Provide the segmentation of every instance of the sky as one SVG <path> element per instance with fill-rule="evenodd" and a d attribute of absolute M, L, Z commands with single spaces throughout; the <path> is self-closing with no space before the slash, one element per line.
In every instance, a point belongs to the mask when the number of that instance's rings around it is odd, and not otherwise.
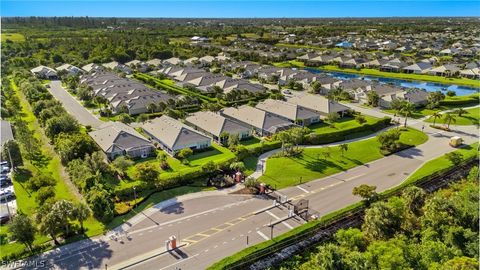
<path fill-rule="evenodd" d="M 272 1 L 274 0 L 260 1 L 249 0 L 243 1 L 227 0 L 223 1 L 201 0 L 187 0 L 183 1 L 161 0 L 134 1 L 130 0 L 115 1 L 111 0 L 53 1 L 1 0 L 0 16 L 79 16 L 102 17 L 148 17 L 201 18 L 241 18 L 250 17 L 259 18 L 266 17 L 270 18 L 291 17 L 387 17 L 450 16 L 480 16 L 480 0 L 465 1 L 461 0 L 454 1 L 440 0 L 389 0 L 385 1 L 363 0 L 352 1 L 348 0 L 302 0 L 296 1 L 288 0 Z"/>

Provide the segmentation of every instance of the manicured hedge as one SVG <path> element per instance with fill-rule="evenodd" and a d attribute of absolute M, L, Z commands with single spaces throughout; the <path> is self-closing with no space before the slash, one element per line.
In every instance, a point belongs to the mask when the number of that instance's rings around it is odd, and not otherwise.
<path fill-rule="evenodd" d="M 146 191 L 158 192 L 159 191 L 173 188 L 190 184 L 196 180 L 207 177 L 212 173 L 210 172 L 206 172 L 200 167 L 196 167 L 180 170 L 182 171 L 166 174 L 160 174 L 160 180 L 156 184 L 152 183 L 140 182 L 135 185 L 135 191 L 139 193 Z M 133 186 L 116 189 L 114 192 L 116 196 L 120 198 L 131 198 L 133 191 Z M 226 159 L 215 162 L 219 169 L 223 169 L 228 168 L 229 164 L 233 162 L 237 158 L 235 157 Z"/>
<path fill-rule="evenodd" d="M 452 106 L 467 105 L 472 104 L 470 105 L 475 105 L 479 103 L 480 99 L 480 95 L 478 94 L 471 94 L 473 95 L 466 96 L 446 98 L 444 100 L 440 101 L 440 105 L 445 106 Z"/>
<path fill-rule="evenodd" d="M 381 119 L 377 122 L 372 124 L 367 124 L 349 129 L 335 131 L 323 134 L 318 134 L 312 133 L 307 135 L 305 139 L 305 143 L 308 144 L 314 145 L 331 143 L 346 140 L 350 138 L 353 134 L 358 133 L 362 133 L 367 131 L 374 132 L 378 131 L 390 125 L 391 123 L 391 118 L 387 117 Z"/>

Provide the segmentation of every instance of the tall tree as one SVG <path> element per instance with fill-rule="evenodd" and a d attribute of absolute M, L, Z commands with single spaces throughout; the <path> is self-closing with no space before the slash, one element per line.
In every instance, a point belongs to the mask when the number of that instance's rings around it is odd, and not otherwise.
<path fill-rule="evenodd" d="M 445 123 L 447 123 L 447 128 L 449 129 L 451 122 L 456 123 L 456 118 L 450 113 L 445 113 L 443 118 Z"/>
<path fill-rule="evenodd" d="M 32 220 L 26 215 L 20 211 L 19 211 L 13 219 L 11 223 L 8 228 L 9 231 L 14 239 L 23 244 L 27 246 L 30 251 L 32 251 L 32 246 L 35 236 L 36 229 L 32 222 Z"/>
<path fill-rule="evenodd" d="M 439 111 L 434 111 L 436 112 L 433 112 L 431 116 L 433 119 L 433 126 L 435 126 L 436 122 L 436 121 L 439 117 L 440 119 L 442 115 Z"/>
<path fill-rule="evenodd" d="M 405 102 L 402 107 L 401 110 L 402 115 L 405 117 L 404 126 L 405 127 L 407 127 L 407 121 L 408 117 L 410 117 L 413 112 L 415 108 L 413 104 L 409 102 Z"/>
<path fill-rule="evenodd" d="M 84 203 L 80 202 L 74 206 L 73 216 L 79 221 L 81 227 L 82 233 L 84 230 L 84 221 L 88 219 L 90 217 L 91 213 L 91 211 L 89 207 Z"/>

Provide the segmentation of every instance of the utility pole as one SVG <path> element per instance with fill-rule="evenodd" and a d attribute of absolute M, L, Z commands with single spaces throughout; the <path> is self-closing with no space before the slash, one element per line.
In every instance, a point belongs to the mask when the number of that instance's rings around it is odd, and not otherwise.
<path fill-rule="evenodd" d="M 133 189 L 134 193 L 134 207 L 135 209 L 137 205 L 136 202 L 136 188 L 134 185 Z"/>
<path fill-rule="evenodd" d="M 250 236 L 246 235 L 246 246 L 250 245 L 249 244 L 249 237 Z"/>

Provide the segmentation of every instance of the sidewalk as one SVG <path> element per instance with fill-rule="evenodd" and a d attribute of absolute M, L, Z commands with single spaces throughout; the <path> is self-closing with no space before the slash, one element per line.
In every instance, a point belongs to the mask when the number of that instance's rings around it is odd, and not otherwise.
<path fill-rule="evenodd" d="M 181 255 L 183 252 L 179 249 L 187 245 L 187 243 L 179 242 L 176 249 L 167 250 L 165 246 L 165 243 L 159 243 L 162 247 L 143 254 L 132 258 L 121 263 L 111 266 L 107 266 L 109 270 L 110 269 L 118 270 L 131 268 L 138 264 L 148 260 L 162 255 L 168 253 L 176 253 Z"/>

